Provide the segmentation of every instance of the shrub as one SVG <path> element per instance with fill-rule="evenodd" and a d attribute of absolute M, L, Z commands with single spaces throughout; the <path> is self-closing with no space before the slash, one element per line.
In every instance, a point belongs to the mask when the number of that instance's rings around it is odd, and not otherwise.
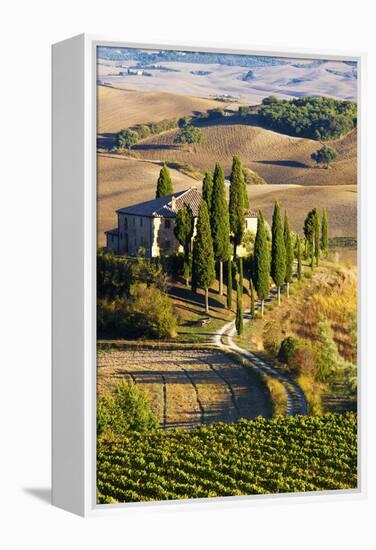
<path fill-rule="evenodd" d="M 248 106 L 239 106 L 238 111 L 238 112 L 241 117 L 243 117 L 247 116 L 250 112 L 250 107 Z"/>
<path fill-rule="evenodd" d="M 128 260 L 100 250 L 97 255 L 97 292 L 98 298 L 107 298 L 111 300 L 124 297 L 129 296 L 131 286 L 134 280 L 132 265 Z"/>
<path fill-rule="evenodd" d="M 133 432 L 144 432 L 157 429 L 159 424 L 151 409 L 145 393 L 133 383 L 122 381 L 116 385 L 116 389 L 113 395 L 107 395 L 98 399 L 97 410 L 97 436 L 112 434 L 116 436 L 123 436 Z"/>
<path fill-rule="evenodd" d="M 298 339 L 292 336 L 289 336 L 282 341 L 279 348 L 278 355 L 278 360 L 283 363 L 291 366 L 291 360 L 295 351 L 296 351 L 299 345 Z"/>
<path fill-rule="evenodd" d="M 297 347 L 291 352 L 289 359 L 289 365 L 296 373 L 309 375 L 310 374 L 314 374 L 316 366 L 315 357 L 313 351 L 307 347 Z"/>
<path fill-rule="evenodd" d="M 143 285 L 138 285 L 134 293 L 133 299 L 130 305 L 130 320 L 137 333 L 146 337 L 155 338 L 159 339 L 174 336 L 176 329 L 176 322 L 171 303 L 167 295 L 163 293 L 154 286 L 146 287 Z"/>
<path fill-rule="evenodd" d="M 209 119 L 210 118 L 214 118 L 223 117 L 224 115 L 224 110 L 221 108 L 214 108 L 207 111 Z"/>
<path fill-rule="evenodd" d="M 143 284 L 138 284 L 128 299 L 123 298 L 112 301 L 106 300 L 99 300 L 97 306 L 97 329 L 99 338 L 136 338 L 140 337 L 161 339 L 170 337 L 174 335 L 176 330 L 176 320 L 172 306 L 167 295 L 153 285 L 148 287 Z"/>
<path fill-rule="evenodd" d="M 164 271 L 176 279 L 177 278 L 184 275 L 184 252 L 177 252 L 167 256 L 161 257 L 161 261 L 163 266 Z"/>
<path fill-rule="evenodd" d="M 187 125 L 179 131 L 174 141 L 175 143 L 182 144 L 200 144 L 203 140 L 203 135 L 202 131 L 198 128 L 192 125 Z"/>
<path fill-rule="evenodd" d="M 263 344 L 265 349 L 271 354 L 276 355 L 280 347 L 282 335 L 280 324 L 274 321 L 270 321 L 266 323 L 263 332 Z"/>
<path fill-rule="evenodd" d="M 144 139 L 150 136 L 151 135 L 151 131 L 149 126 L 145 124 L 139 124 L 131 129 L 138 133 L 139 139 Z"/>
<path fill-rule="evenodd" d="M 191 120 L 190 117 L 186 116 L 182 116 L 178 121 L 178 126 L 179 128 L 183 128 L 189 125 Z"/>
<path fill-rule="evenodd" d="M 330 163 L 336 159 L 337 155 L 336 151 L 332 148 L 325 146 L 315 152 L 311 154 L 311 159 L 315 161 L 318 164 L 323 164 L 325 168 L 328 168 Z"/>
<path fill-rule="evenodd" d="M 133 130 L 129 129 L 123 129 L 118 133 L 117 140 L 117 146 L 122 149 L 127 148 L 125 149 L 129 149 L 135 144 L 139 141 L 139 137 L 138 133 Z"/>
<path fill-rule="evenodd" d="M 255 235 L 252 231 L 248 230 L 245 230 L 243 236 L 241 245 L 245 247 L 247 254 L 249 254 L 253 252 L 255 239 Z"/>

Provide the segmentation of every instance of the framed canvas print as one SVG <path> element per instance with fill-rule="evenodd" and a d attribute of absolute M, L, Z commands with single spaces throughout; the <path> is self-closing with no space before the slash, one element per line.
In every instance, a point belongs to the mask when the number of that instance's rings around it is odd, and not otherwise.
<path fill-rule="evenodd" d="M 81 515 L 129 506 L 231 502 L 257 503 L 259 496 L 324 497 L 360 495 L 364 489 L 362 384 L 361 292 L 362 176 L 362 56 L 332 53 L 259 51 L 221 47 L 132 44 L 99 40 L 82 35 L 53 46 L 53 503 Z"/>

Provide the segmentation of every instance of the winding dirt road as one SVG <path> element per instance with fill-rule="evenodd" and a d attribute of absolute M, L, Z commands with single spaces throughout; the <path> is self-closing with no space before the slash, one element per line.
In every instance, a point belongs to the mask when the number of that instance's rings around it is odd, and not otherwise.
<path fill-rule="evenodd" d="M 283 385 L 287 399 L 287 415 L 291 416 L 299 414 L 307 415 L 307 404 L 305 396 L 300 386 L 293 381 L 274 367 L 268 362 L 261 358 L 256 354 L 237 345 L 233 340 L 234 335 L 236 334 L 235 321 L 231 321 L 218 330 L 214 337 L 215 344 L 221 349 L 225 349 L 230 350 L 241 356 L 248 366 L 257 371 L 265 375 L 278 380 Z M 266 304 L 275 299 L 276 294 L 276 290 L 272 290 Z M 249 322 L 252 318 L 250 314 L 244 314 L 244 321 Z M 255 305 L 256 311 L 261 306 L 258 301 Z"/>

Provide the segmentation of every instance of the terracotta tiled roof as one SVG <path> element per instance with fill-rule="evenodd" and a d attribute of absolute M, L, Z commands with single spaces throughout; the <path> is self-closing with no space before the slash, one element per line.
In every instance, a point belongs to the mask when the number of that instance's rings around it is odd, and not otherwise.
<path fill-rule="evenodd" d="M 150 217 L 175 217 L 177 212 L 185 205 L 189 205 L 192 210 L 193 215 L 197 218 L 199 206 L 202 198 L 202 196 L 195 186 L 184 191 L 176 193 L 152 200 L 137 204 L 117 210 L 119 212 L 124 214 L 135 215 Z"/>
<path fill-rule="evenodd" d="M 132 205 L 118 210 L 116 211 L 125 214 L 149 217 L 153 217 L 174 218 L 179 210 L 185 205 L 190 206 L 194 217 L 197 217 L 200 204 L 203 195 L 198 191 L 196 187 L 191 187 L 189 189 L 149 201 Z M 245 217 L 253 217 L 257 218 L 257 212 L 253 210 L 249 209 L 244 212 Z"/>

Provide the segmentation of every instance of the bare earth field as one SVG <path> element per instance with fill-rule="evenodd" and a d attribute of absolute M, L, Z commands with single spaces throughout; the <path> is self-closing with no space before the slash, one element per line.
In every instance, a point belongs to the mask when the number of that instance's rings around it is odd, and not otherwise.
<path fill-rule="evenodd" d="M 185 163 L 189 163 L 202 170 L 213 170 L 216 161 L 220 162 L 227 175 L 230 173 L 233 155 L 239 155 L 244 165 L 259 173 L 270 184 L 326 185 L 348 185 L 357 183 L 356 162 L 356 133 L 353 132 L 341 140 L 327 144 L 337 150 L 338 156 L 337 160 L 329 169 L 317 168 L 309 156 L 320 147 L 320 143 L 309 139 L 292 137 L 252 125 L 231 122 L 232 116 L 214 125 L 203 127 L 204 143 L 191 148 L 174 144 L 177 131 L 173 130 L 148 138 L 135 146 L 134 150 L 145 158 L 163 160 L 174 160 Z"/>
<path fill-rule="evenodd" d="M 121 89 L 102 86 L 97 86 L 97 134 L 118 132 L 122 129 L 139 123 L 156 122 L 165 119 L 187 115 L 193 115 L 194 111 L 202 111 L 221 106 L 221 102 L 203 98 L 187 96 L 164 92 L 146 92 L 137 90 Z"/>
<path fill-rule="evenodd" d="M 272 415 L 271 403 L 266 387 L 256 374 L 239 364 L 231 361 L 230 357 L 216 350 L 164 349 L 145 349 L 137 348 L 112 351 L 99 351 L 97 361 L 98 374 L 97 385 L 99 395 L 109 390 L 118 381 L 124 379 L 133 381 L 145 390 L 150 399 L 152 408 L 164 428 L 180 427 L 191 428 L 199 424 L 206 424 L 219 421 L 232 422 L 240 418 L 252 419 L 260 415 L 267 417 Z"/>
<path fill-rule="evenodd" d="M 350 185 L 324 186 L 326 185 L 303 187 L 305 186 L 273 185 L 265 186 L 249 186 L 248 190 L 252 207 L 263 211 L 267 220 L 271 221 L 275 200 L 279 201 L 282 209 L 288 209 L 292 231 L 302 231 L 303 223 L 308 211 L 315 206 L 319 209 L 327 208 L 330 222 L 330 237 L 356 237 L 357 233 L 357 185 Z"/>

